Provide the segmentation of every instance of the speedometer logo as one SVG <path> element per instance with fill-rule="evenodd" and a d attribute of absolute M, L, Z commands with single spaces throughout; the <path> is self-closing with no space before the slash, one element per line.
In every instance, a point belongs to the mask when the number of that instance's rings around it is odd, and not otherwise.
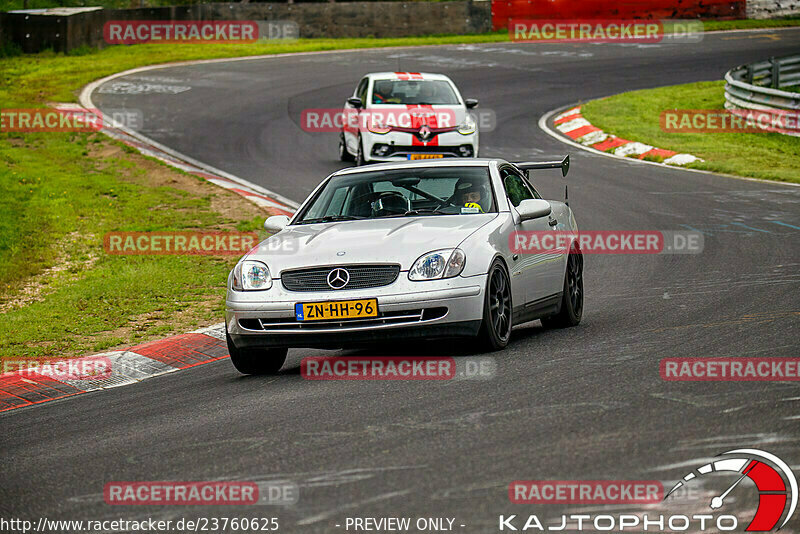
<path fill-rule="evenodd" d="M 725 506 L 727 498 L 740 484 L 746 478 L 751 479 L 758 491 L 758 505 L 755 515 L 746 530 L 756 532 L 773 530 L 783 516 L 783 520 L 777 528 L 782 528 L 794 514 L 798 500 L 798 483 L 793 473 L 785 462 L 773 454 L 755 449 L 737 449 L 720 454 L 719 460 L 700 466 L 683 477 L 667 494 L 665 498 L 694 479 L 712 474 L 716 472 L 741 473 L 735 482 L 723 492 L 711 499 L 709 506 L 713 511 Z"/>

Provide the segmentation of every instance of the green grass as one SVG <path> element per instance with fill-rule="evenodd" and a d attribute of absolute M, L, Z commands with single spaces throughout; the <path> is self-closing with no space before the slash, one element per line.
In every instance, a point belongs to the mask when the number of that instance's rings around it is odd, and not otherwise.
<path fill-rule="evenodd" d="M 663 110 L 678 109 L 698 110 L 705 109 L 722 109 L 724 102 L 724 82 L 704 82 L 631 92 L 589 102 L 582 107 L 582 113 L 593 125 L 622 138 L 697 156 L 706 161 L 693 163 L 689 167 L 741 176 L 780 181 L 800 183 L 800 139 L 775 133 L 668 133 L 661 130 L 660 115 Z"/>
<path fill-rule="evenodd" d="M 742 29 L 762 29 L 786 27 L 791 27 L 800 25 L 800 18 L 794 17 L 787 17 L 778 19 L 758 20 L 753 19 L 721 21 L 713 20 L 708 20 L 704 21 L 704 30 L 709 32 L 718 31 Z"/>
<path fill-rule="evenodd" d="M 98 0 L 28 0 L 27 5 L 27 9 L 38 9 L 58 7 L 70 7 L 101 6 L 107 8 L 123 9 L 128 8 L 173 6 L 186 6 L 198 3 L 196 0 Z M 0 12 L 7 11 L 25 9 L 25 0 L 0 0 Z M 226 0 L 213 0 L 210 2 L 207 0 L 203 3 L 226 2 Z M 449 0 L 410 0 L 413 1 L 451 1 Z M 382 1 L 380 0 L 365 0 L 368 1 Z M 401 0 L 389 0 L 392 1 L 403 1 Z"/>
<path fill-rule="evenodd" d="M 39 9 L 59 7 L 74 7 L 101 6 L 107 8 L 123 9 L 126 8 L 137 8 L 141 5 L 139 0 L 102 0 L 98 1 L 84 0 L 28 0 L 26 5 L 25 0 L 0 0 L 0 11 L 8 11 L 26 9 Z M 189 5 L 195 3 L 194 0 L 146 0 L 143 7 L 148 7 Z"/>
<path fill-rule="evenodd" d="M 138 256 L 115 256 L 104 253 L 101 240 L 106 232 L 199 229 L 257 229 L 258 220 L 231 220 L 210 209 L 213 196 L 231 194 L 208 185 L 209 193 L 201 195 L 173 187 L 148 185 L 144 163 L 156 164 L 118 149 L 114 156 L 88 155 L 92 149 L 116 146 L 99 134 L 7 134 L 0 142 L 0 185 L 4 192 L 0 216 L 0 305 L 24 296 L 32 286 L 38 287 L 39 295 L 20 306 L 13 306 L 0 316 L 0 358 L 55 357 L 105 349 L 123 343 L 131 343 L 167 331 L 181 332 L 221 318 L 225 278 L 236 257 Z M 182 313 L 195 324 L 176 324 L 176 314 Z M 53 267 L 61 268 L 54 272 L 45 269 Z"/>

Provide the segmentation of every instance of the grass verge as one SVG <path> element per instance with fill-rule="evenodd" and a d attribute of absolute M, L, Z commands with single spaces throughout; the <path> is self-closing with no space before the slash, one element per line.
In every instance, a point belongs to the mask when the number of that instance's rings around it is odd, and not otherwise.
<path fill-rule="evenodd" d="M 593 125 L 622 138 L 697 156 L 706 161 L 690 164 L 692 168 L 762 179 L 800 183 L 800 139 L 775 133 L 668 133 L 661 130 L 660 115 L 663 110 L 678 109 L 696 110 L 709 109 L 722 109 L 724 102 L 724 81 L 696 83 L 630 92 L 590 102 L 582 106 L 582 113 Z"/>
<path fill-rule="evenodd" d="M 0 359 L 67 357 L 133 343 L 218 322 L 222 315 L 225 279 L 237 256 L 118 256 L 105 253 L 102 243 L 104 234 L 111 231 L 202 230 L 256 230 L 264 219 L 259 209 L 244 199 L 200 179 L 164 166 L 98 134 L 40 134 L 8 136 L 0 142 L 0 183 L 5 193 L 0 208 L 0 334 Z"/>
<path fill-rule="evenodd" d="M 785 18 L 760 20 L 756 19 L 734 20 L 721 21 L 713 20 L 704 21 L 704 31 L 709 32 L 742 29 L 763 29 L 787 27 L 791 27 L 800 25 L 800 18 L 789 17 Z"/>

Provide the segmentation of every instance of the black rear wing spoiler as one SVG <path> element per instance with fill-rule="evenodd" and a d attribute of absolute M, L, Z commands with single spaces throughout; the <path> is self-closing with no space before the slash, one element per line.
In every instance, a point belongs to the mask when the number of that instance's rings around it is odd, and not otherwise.
<path fill-rule="evenodd" d="M 562 177 L 566 177 L 569 171 L 570 161 L 569 155 L 566 155 L 562 161 L 540 162 L 518 162 L 513 164 L 521 170 L 526 171 L 533 170 L 561 168 Z"/>

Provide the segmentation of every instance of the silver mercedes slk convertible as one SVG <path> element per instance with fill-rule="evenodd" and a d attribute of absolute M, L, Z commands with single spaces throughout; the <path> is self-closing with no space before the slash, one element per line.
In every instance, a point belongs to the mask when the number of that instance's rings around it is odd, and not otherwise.
<path fill-rule="evenodd" d="M 498 159 L 437 160 L 392 163 L 340 170 L 323 180 L 293 216 L 268 217 L 264 227 L 275 233 L 242 258 L 228 276 L 226 304 L 227 343 L 234 366 L 244 374 L 273 373 L 281 368 L 291 347 L 341 348 L 396 339 L 425 338 L 476 337 L 486 350 L 501 350 L 509 341 L 512 326 L 537 319 L 554 328 L 579 324 L 583 306 L 583 262 L 577 239 L 568 239 L 566 245 L 550 250 L 521 250 L 516 244 L 530 236 L 577 235 L 577 223 L 567 202 L 543 200 L 528 178 L 531 170 L 559 168 L 565 177 L 570 163 L 568 156 L 561 161 L 517 164 Z"/>

